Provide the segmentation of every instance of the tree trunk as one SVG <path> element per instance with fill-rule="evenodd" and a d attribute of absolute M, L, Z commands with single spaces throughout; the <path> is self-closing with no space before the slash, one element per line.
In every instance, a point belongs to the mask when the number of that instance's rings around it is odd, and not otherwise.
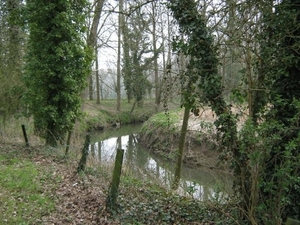
<path fill-rule="evenodd" d="M 117 83 L 116 87 L 117 97 L 117 111 L 121 111 L 121 36 L 123 24 L 123 13 L 122 15 L 123 9 L 123 0 L 120 0 L 119 3 L 119 20 L 118 37 L 118 50 L 117 67 Z"/>
<path fill-rule="evenodd" d="M 95 0 L 95 9 L 94 16 L 91 29 L 90 30 L 88 34 L 87 40 L 87 44 L 91 49 L 95 49 L 97 42 L 97 32 L 101 15 L 102 10 L 104 3 L 105 0 Z M 89 86 L 88 87 L 89 91 L 89 96 L 90 100 L 93 100 L 93 81 L 92 74 L 88 77 L 88 82 Z"/>
<path fill-rule="evenodd" d="M 97 101 L 95 102 L 98 104 L 100 104 L 100 85 L 99 74 L 99 70 L 98 55 L 98 49 L 97 46 L 95 51 L 96 59 L 96 90 L 97 88 L 96 92 L 97 96 L 96 97 Z"/>
<path fill-rule="evenodd" d="M 58 138 L 56 134 L 54 127 L 55 129 L 55 127 L 52 122 L 49 122 L 47 126 L 46 132 L 46 136 L 45 140 L 46 142 L 46 146 L 55 147 L 59 146 L 57 142 Z"/>
<path fill-rule="evenodd" d="M 77 173 L 84 172 L 85 170 L 88 154 L 89 147 L 90 143 L 90 134 L 88 134 L 90 133 L 86 134 L 86 137 L 84 145 L 82 149 L 82 155 L 77 169 Z"/>
<path fill-rule="evenodd" d="M 175 175 L 174 180 L 172 185 L 172 189 L 176 190 L 179 186 L 180 177 L 181 175 L 182 161 L 184 153 L 185 140 L 187 131 L 190 109 L 189 107 L 185 107 L 184 114 L 181 131 L 179 141 L 179 145 L 177 162 L 175 171 Z"/>
<path fill-rule="evenodd" d="M 168 82 L 169 90 L 166 91 L 170 92 L 168 94 L 170 98 L 170 102 L 173 102 L 173 89 L 172 78 L 172 74 L 170 70 L 169 72 L 167 72 L 169 82 L 168 80 Z M 172 65 L 171 56 L 172 43 L 170 43 L 169 43 L 168 47 L 167 58 L 167 65 L 170 69 Z M 168 34 L 167 38 L 169 42 L 170 42 L 171 39 L 171 26 L 170 19 L 169 15 L 167 15 L 168 29 Z"/>
<path fill-rule="evenodd" d="M 159 95 L 160 97 L 159 91 L 160 93 L 159 86 L 158 68 L 157 56 L 156 58 L 155 56 L 154 61 L 154 65 L 155 83 L 155 102 L 157 106 L 160 104 L 160 100 Z M 154 2 L 152 2 L 152 23 L 153 29 L 152 33 L 153 49 L 154 54 L 157 54 L 156 37 L 156 15 L 155 11 L 156 3 Z"/>

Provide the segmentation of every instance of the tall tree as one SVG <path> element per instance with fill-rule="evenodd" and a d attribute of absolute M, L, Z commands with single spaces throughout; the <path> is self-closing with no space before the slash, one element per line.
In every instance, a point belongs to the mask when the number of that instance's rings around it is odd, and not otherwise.
<path fill-rule="evenodd" d="M 95 0 L 93 4 L 93 13 L 91 13 L 92 17 L 92 23 L 88 33 L 87 40 L 87 45 L 92 49 L 96 49 L 98 34 L 98 29 L 101 16 L 102 10 L 105 0 Z M 94 90 L 94 83 L 92 74 L 90 74 L 88 81 L 89 83 L 89 87 L 88 85 L 89 91 L 89 99 L 92 100 L 93 100 L 94 94 L 93 96 Z"/>
<path fill-rule="evenodd" d="M 119 15 L 118 20 L 119 18 L 118 29 L 118 46 L 117 71 L 117 82 L 116 86 L 117 98 L 117 110 L 120 111 L 121 109 L 121 42 L 122 30 L 125 25 L 124 23 L 123 6 L 123 0 L 120 0 L 119 3 Z"/>
<path fill-rule="evenodd" d="M 182 97 L 182 106 L 185 107 L 185 114 L 188 109 L 193 109 L 198 101 L 204 104 L 208 104 L 219 117 L 215 124 L 223 145 L 224 151 L 231 151 L 238 156 L 236 149 L 237 139 L 236 122 L 229 107 L 222 96 L 223 89 L 221 81 L 221 77 L 218 73 L 218 62 L 216 52 L 211 34 L 209 32 L 202 14 L 198 12 L 196 2 L 192 0 L 171 0 L 169 6 L 180 28 L 180 36 L 177 36 L 173 45 L 176 51 L 186 56 L 188 60 L 186 70 L 182 73 L 180 77 Z M 182 157 L 182 153 L 178 156 Z M 180 159 L 177 163 L 181 163 Z"/>
<path fill-rule="evenodd" d="M 56 146 L 59 139 L 63 140 L 67 131 L 71 130 L 74 124 L 76 119 L 80 114 L 81 100 L 80 93 L 85 87 L 87 75 L 90 71 L 91 51 L 87 48 L 83 39 L 83 35 L 85 30 L 85 11 L 87 4 L 86 0 L 72 1 L 58 0 L 54 1 L 40 0 L 28 0 L 27 5 L 29 34 L 28 48 L 24 78 L 27 87 L 26 100 L 29 112 L 33 115 L 35 126 L 46 138 L 46 145 Z"/>
<path fill-rule="evenodd" d="M 268 139 L 268 152 L 266 152 L 265 165 L 263 176 L 263 182 L 261 188 L 261 195 L 262 205 L 270 207 L 269 214 L 272 219 L 268 224 L 280 224 L 281 220 L 290 217 L 300 220 L 300 203 L 297 198 L 300 194 L 300 169 L 299 165 L 300 157 L 300 131 L 299 127 L 300 103 L 300 92 L 299 88 L 300 82 L 300 31 L 299 27 L 300 21 L 300 0 L 284 0 L 275 7 L 275 12 L 268 10 L 265 14 L 265 20 L 266 29 L 262 35 L 266 38 L 261 39 L 262 52 L 264 64 L 267 68 L 266 73 L 265 83 L 269 88 L 269 99 L 270 109 L 264 118 L 264 123 L 267 127 L 265 135 Z"/>
<path fill-rule="evenodd" d="M 127 93 L 128 99 L 134 98 L 138 106 L 143 106 L 143 100 L 147 90 L 151 88 L 151 83 L 147 78 L 147 74 L 146 72 L 150 67 L 154 60 L 158 55 L 157 51 L 153 56 L 147 57 L 146 55 L 154 51 L 150 48 L 151 42 L 148 37 L 148 33 L 149 25 L 151 21 L 149 17 L 144 14 L 141 7 L 137 7 L 135 11 L 132 12 L 130 17 L 127 18 L 126 23 L 123 30 L 124 46 L 123 44 L 124 52 L 124 68 L 123 72 L 124 80 L 124 85 Z"/>
<path fill-rule="evenodd" d="M 157 3 L 156 2 L 152 2 L 152 37 L 153 47 L 153 51 L 156 55 L 157 49 L 157 37 L 156 33 L 157 21 L 156 7 Z M 158 66 L 158 60 L 155 56 L 153 64 L 154 62 L 154 64 L 155 90 L 155 102 L 157 106 L 160 104 L 160 87 L 159 83 Z"/>
<path fill-rule="evenodd" d="M 23 94 L 24 88 L 22 81 L 22 74 L 23 60 L 25 45 L 25 41 L 26 37 L 25 32 L 21 27 L 20 18 L 20 13 L 22 6 L 22 1 L 18 0 L 10 0 L 6 1 L 1 1 L 0 8 L 0 40 L 1 38 L 0 47 L 0 106 L 0 116 L 2 116 L 5 123 L 7 117 L 15 114 L 20 107 L 20 100 Z"/>

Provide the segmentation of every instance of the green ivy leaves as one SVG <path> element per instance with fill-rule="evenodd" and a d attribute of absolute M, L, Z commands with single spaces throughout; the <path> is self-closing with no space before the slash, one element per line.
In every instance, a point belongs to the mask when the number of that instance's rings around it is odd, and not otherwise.
<path fill-rule="evenodd" d="M 27 15 L 30 34 L 28 44 L 28 50 L 24 78 L 27 88 L 25 99 L 30 112 L 39 125 L 39 129 L 44 131 L 54 138 L 52 142 L 55 145 L 56 140 L 64 138 L 64 134 L 73 127 L 76 118 L 80 115 L 81 99 L 80 95 L 85 85 L 86 78 L 90 71 L 91 56 L 91 52 L 85 45 L 82 32 L 85 26 L 83 18 L 84 9 L 87 5 L 87 1 L 81 1 L 81 5 L 75 5 L 69 1 L 59 1 L 52 3 L 45 1 L 32 0 L 28 2 Z"/>

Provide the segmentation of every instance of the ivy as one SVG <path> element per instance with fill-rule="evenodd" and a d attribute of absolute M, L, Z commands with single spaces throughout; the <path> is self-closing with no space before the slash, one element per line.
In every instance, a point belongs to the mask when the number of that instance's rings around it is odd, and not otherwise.
<path fill-rule="evenodd" d="M 183 54 L 189 59 L 186 69 L 181 75 L 182 97 L 182 106 L 190 108 L 194 108 L 199 101 L 210 106 L 216 113 L 219 118 L 216 122 L 216 126 L 220 134 L 221 139 L 225 149 L 229 150 L 235 147 L 236 131 L 236 123 L 235 118 L 232 114 L 229 107 L 226 103 L 222 96 L 223 89 L 221 81 L 221 77 L 218 73 L 218 62 L 217 55 L 212 36 L 208 32 L 205 22 L 200 13 L 197 11 L 196 2 L 192 0 L 174 0 L 169 2 L 169 7 L 172 11 L 174 17 L 179 25 L 181 35 L 174 38 L 173 45 L 173 50 Z"/>
<path fill-rule="evenodd" d="M 26 57 L 26 62 L 24 79 L 27 89 L 25 96 L 25 101 L 28 106 L 29 112 L 34 118 L 36 128 L 46 139 L 46 143 L 50 145 L 55 145 L 58 139 L 64 139 L 65 133 L 73 128 L 76 118 L 80 115 L 81 99 L 80 95 L 85 86 L 86 81 L 86 77 L 90 71 L 91 54 L 89 49 L 85 45 L 83 38 L 84 24 L 84 12 L 87 2 L 83 0 L 74 2 L 61 0 L 54 3 L 47 1 L 31 0 L 27 2 L 26 9 L 29 30 L 28 51 Z"/>

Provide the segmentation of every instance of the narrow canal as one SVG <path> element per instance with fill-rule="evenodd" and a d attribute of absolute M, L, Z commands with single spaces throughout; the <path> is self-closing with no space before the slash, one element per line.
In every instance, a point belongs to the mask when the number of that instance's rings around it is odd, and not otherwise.
<path fill-rule="evenodd" d="M 117 129 L 110 129 L 103 132 L 97 132 L 92 134 L 92 144 L 90 145 L 90 149 L 93 160 L 99 163 L 114 163 L 116 153 L 116 149 L 120 148 L 125 149 L 123 166 L 133 175 L 137 178 L 148 180 L 158 183 L 167 189 L 170 189 L 174 177 L 175 163 L 154 155 L 141 147 L 137 140 L 137 135 L 142 125 L 127 125 Z M 178 192 L 180 195 L 189 196 L 201 201 L 214 200 L 222 201 L 227 197 L 232 185 L 232 178 L 229 174 L 214 171 L 204 168 L 193 168 L 184 165 L 182 169 L 180 185 Z"/>

